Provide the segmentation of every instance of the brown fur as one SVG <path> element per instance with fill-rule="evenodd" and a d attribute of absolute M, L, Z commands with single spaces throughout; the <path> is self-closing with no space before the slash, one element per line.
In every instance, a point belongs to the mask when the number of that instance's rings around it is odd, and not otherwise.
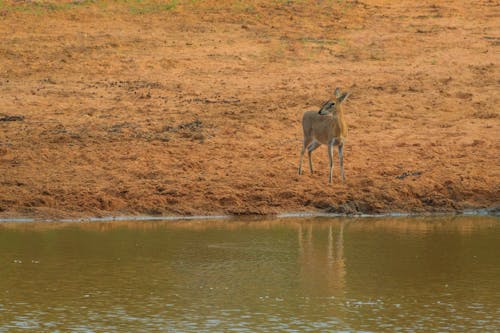
<path fill-rule="evenodd" d="M 313 172 L 311 156 L 311 153 L 322 144 L 328 145 L 328 150 L 330 162 L 329 184 L 332 182 L 333 154 L 332 150 L 333 146 L 338 145 L 339 149 L 339 156 L 342 180 L 345 180 L 343 168 L 343 149 L 347 136 L 347 125 L 345 119 L 342 105 L 348 96 L 348 93 L 341 94 L 339 89 L 337 88 L 334 94 L 334 98 L 326 102 L 319 111 L 308 111 L 304 113 L 302 121 L 304 136 L 304 142 L 300 157 L 299 166 L 299 174 L 302 174 L 302 165 L 303 155 L 306 149 L 308 149 L 309 164 L 311 173 Z"/>

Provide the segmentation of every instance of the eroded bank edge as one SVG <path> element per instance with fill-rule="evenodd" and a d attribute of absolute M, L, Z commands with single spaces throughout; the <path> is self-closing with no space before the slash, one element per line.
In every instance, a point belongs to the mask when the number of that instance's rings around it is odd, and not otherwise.
<path fill-rule="evenodd" d="M 195 215 L 185 216 L 181 215 L 167 216 L 151 216 L 147 215 L 133 216 L 115 216 L 95 217 L 77 218 L 73 219 L 69 218 L 54 219 L 36 218 L 26 218 L 22 217 L 16 218 L 0 218 L 0 223 L 5 222 L 17 222 L 21 223 L 38 222 L 102 222 L 125 221 L 172 221 L 195 220 L 237 220 L 243 218 L 249 218 L 262 219 L 267 218 L 276 219 L 321 217 L 324 218 L 337 218 L 342 217 L 351 218 L 369 218 L 392 217 L 422 217 L 445 216 L 487 216 L 500 217 L 500 206 L 491 208 L 468 210 L 453 212 L 412 213 L 396 212 L 377 214 L 347 214 L 316 212 L 290 212 L 267 215 Z"/>

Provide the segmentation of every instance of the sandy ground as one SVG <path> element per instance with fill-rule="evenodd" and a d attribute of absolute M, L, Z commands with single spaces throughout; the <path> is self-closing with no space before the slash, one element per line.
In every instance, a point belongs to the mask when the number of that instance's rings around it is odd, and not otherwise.
<path fill-rule="evenodd" d="M 500 52 L 500 1 L 278 1 L 185 1 L 174 2 L 133 1 L 109 2 L 0 2 L 0 217 L 75 217 L 116 215 L 265 214 L 295 211 L 323 211 L 344 213 L 421 212 L 449 211 L 500 206 Z M 325 146 L 314 152 L 315 174 L 296 174 L 302 138 L 301 117 L 305 110 L 317 110 L 337 86 L 352 93 L 344 107 L 349 130 L 345 155 L 346 184 L 341 184 L 336 162 L 333 185 L 328 185 L 328 158 Z"/>

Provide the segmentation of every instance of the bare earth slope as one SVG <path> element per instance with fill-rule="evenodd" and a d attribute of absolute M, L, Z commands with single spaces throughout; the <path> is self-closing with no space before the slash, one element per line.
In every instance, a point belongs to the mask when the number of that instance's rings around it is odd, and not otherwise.
<path fill-rule="evenodd" d="M 47 217 L 73 217 L 132 214 L 265 214 L 281 212 L 322 210 L 345 213 L 416 212 L 446 211 L 500 206 L 500 72 L 499 67 L 500 25 L 500 5 L 498 1 L 408 1 L 179 1 L 175 3 L 144 1 L 58 3 L 1 2 L 0 20 L 0 217 L 24 216 Z M 302 137 L 301 118 L 303 111 L 318 109 L 338 85 L 352 94 L 345 106 L 349 132 L 345 155 L 346 184 L 341 184 L 336 163 L 333 185 L 329 186 L 326 147 L 314 152 L 315 174 L 296 174 Z"/>

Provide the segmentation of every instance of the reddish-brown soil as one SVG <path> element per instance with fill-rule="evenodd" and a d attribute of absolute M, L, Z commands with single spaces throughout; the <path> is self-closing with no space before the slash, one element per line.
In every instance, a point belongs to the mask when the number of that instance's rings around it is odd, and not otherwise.
<path fill-rule="evenodd" d="M 35 2 L 1 2 L 0 17 L 0 217 L 26 216 L 43 217 L 75 217 L 134 214 L 269 214 L 281 212 L 323 210 L 343 213 L 420 212 L 447 211 L 500 206 L 500 143 L 499 90 L 500 3 L 496 1 L 287 1 L 180 1 L 167 6 L 154 1 L 80 2 L 66 6 Z M 344 109 L 349 128 L 345 157 L 346 184 L 340 184 L 338 162 L 335 166 L 333 185 L 328 185 L 328 159 L 325 146 L 314 152 L 315 174 L 296 174 L 302 137 L 301 118 L 303 111 L 317 109 L 338 86 L 351 93 Z"/>

